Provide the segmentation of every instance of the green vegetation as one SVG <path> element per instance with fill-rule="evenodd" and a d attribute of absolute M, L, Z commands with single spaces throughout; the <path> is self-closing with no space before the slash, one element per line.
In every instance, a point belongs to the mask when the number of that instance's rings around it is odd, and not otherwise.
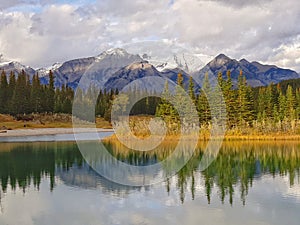
<path fill-rule="evenodd" d="M 136 88 L 125 93 L 123 98 L 118 98 L 117 109 L 124 112 L 129 103 L 128 99 L 137 102 L 131 110 L 129 115 L 149 115 L 162 117 L 168 125 L 168 130 L 169 134 L 176 134 L 180 131 L 181 123 L 178 115 L 183 113 L 175 109 L 179 106 L 185 113 L 186 117 L 192 115 L 191 110 L 187 107 L 188 95 L 198 111 L 199 122 L 202 129 L 210 130 L 212 125 L 212 121 L 216 119 L 212 113 L 216 111 L 225 116 L 225 109 L 227 113 L 226 122 L 228 134 L 235 136 L 248 135 L 274 134 L 281 135 L 300 135 L 300 81 L 296 80 L 284 81 L 276 85 L 272 84 L 266 87 L 252 88 L 248 85 L 245 77 L 241 71 L 236 85 L 232 82 L 230 71 L 228 71 L 224 79 L 224 74 L 219 73 L 217 77 L 217 81 L 222 92 L 216 91 L 216 85 L 211 84 L 209 78 L 208 74 L 205 75 L 200 93 L 195 91 L 195 85 L 191 77 L 186 95 L 182 91 L 182 75 L 178 74 L 177 82 L 178 86 L 172 95 L 166 82 L 162 98 L 154 97 L 156 93 L 146 93 Z M 21 115 L 52 113 L 60 113 L 71 114 L 74 97 L 74 90 L 69 87 L 63 86 L 59 88 L 55 88 L 54 83 L 54 75 L 50 70 L 49 75 L 49 82 L 45 85 L 41 84 L 38 74 L 29 79 L 29 76 L 23 71 L 16 76 L 14 73 L 10 73 L 8 80 L 6 74 L 3 70 L 0 79 L 0 114 L 9 114 L 17 118 Z M 88 116 L 105 118 L 103 119 L 110 121 L 111 110 L 113 101 L 119 93 L 118 90 L 99 90 L 95 87 L 91 87 L 85 91 L 77 89 L 77 106 L 84 108 L 89 104 L 96 102 L 95 112 L 83 113 L 80 117 L 85 118 Z M 219 100 L 221 93 L 223 93 L 224 100 L 226 104 L 224 109 Z M 213 102 L 207 100 L 209 95 L 213 96 Z M 188 120 L 192 120 L 195 118 L 184 118 Z"/>
<path fill-rule="evenodd" d="M 247 135 L 276 134 L 280 135 L 287 134 L 300 134 L 300 87 L 296 84 L 284 82 L 282 87 L 280 83 L 276 85 L 272 84 L 266 87 L 252 88 L 248 85 L 245 77 L 241 71 L 235 89 L 231 79 L 230 72 L 228 70 L 226 80 L 220 72 L 218 75 L 218 83 L 224 98 L 226 111 L 221 107 L 219 102 L 220 94 L 213 85 L 210 84 L 208 74 L 205 75 L 202 88 L 199 94 L 192 91 L 194 85 L 192 79 L 188 92 L 195 103 L 199 114 L 199 121 L 202 129 L 210 130 L 212 121 L 212 112 L 220 112 L 219 116 L 227 114 L 226 122 L 227 126 L 227 134 L 234 136 Z M 167 84 L 162 97 L 162 101 L 158 106 L 157 115 L 166 118 L 165 121 L 170 124 L 178 123 L 178 115 L 174 107 L 165 99 L 177 99 L 177 94 L 170 96 Z M 179 129 L 175 130 L 171 130 L 171 134 L 179 133 Z M 207 96 L 211 96 L 209 103 Z M 181 104 L 185 101 L 178 100 Z M 297 80 L 290 82 L 298 82 Z M 168 94 L 168 98 L 164 97 Z"/>

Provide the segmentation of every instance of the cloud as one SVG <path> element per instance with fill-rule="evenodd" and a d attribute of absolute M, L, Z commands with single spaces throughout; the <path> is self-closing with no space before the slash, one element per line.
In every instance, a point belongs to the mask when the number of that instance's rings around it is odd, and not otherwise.
<path fill-rule="evenodd" d="M 20 0 L 9 0 L 11 1 L 4 0 L 0 0 L 0 9 L 6 9 L 17 5 L 20 4 L 24 3 L 24 1 Z"/>
<path fill-rule="evenodd" d="M 298 54 L 300 28 L 297 23 L 300 19 L 300 2 L 296 0 L 285 1 L 281 0 L 268 1 L 264 0 L 249 1 L 239 0 L 183 0 L 167 1 L 155 0 L 150 2 L 145 0 L 135 1 L 128 0 L 120 1 L 114 0 L 90 1 L 92 0 L 70 2 L 66 1 L 36 1 L 32 0 L 30 4 L 41 8 L 41 10 L 25 12 L 16 10 L 12 12 L 4 11 L 0 13 L 0 51 L 7 58 L 17 59 L 23 62 L 37 67 L 51 64 L 57 61 L 62 61 L 78 57 L 96 55 L 107 48 L 145 41 L 159 41 L 165 43 L 172 48 L 180 47 L 199 54 L 213 56 L 222 52 L 236 58 L 243 58 L 276 64 L 300 71 Z M 1 8 L 26 4 L 22 1 L 12 1 L 9 3 L 1 4 Z M 160 49 L 154 43 L 150 48 Z"/>
<path fill-rule="evenodd" d="M 203 0 L 206 1 L 210 1 L 220 3 L 226 5 L 228 5 L 233 6 L 238 8 L 243 7 L 251 6 L 255 5 L 262 6 L 266 3 L 273 1 L 271 0 L 251 0 L 253 1 L 245 0 Z"/>
<path fill-rule="evenodd" d="M 97 42 L 101 43 L 101 38 L 100 34 L 104 32 L 105 28 L 102 22 L 101 18 L 93 17 L 88 17 L 83 18 L 77 8 L 70 5 L 51 5 L 44 8 L 43 12 L 32 14 L 18 12 L 3 14 L 0 21 L 7 21 L 5 26 L 1 26 L 0 31 L 0 41 L 1 39 L 0 51 L 8 58 L 19 60 L 23 63 L 38 67 L 60 61 L 76 57 L 87 56 L 91 54 Z"/>

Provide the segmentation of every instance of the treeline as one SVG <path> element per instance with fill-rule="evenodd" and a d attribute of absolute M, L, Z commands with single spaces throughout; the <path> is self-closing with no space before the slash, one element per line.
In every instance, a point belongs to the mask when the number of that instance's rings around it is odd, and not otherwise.
<path fill-rule="evenodd" d="M 225 80 L 220 72 L 217 78 L 218 85 L 211 84 L 208 74 L 205 75 L 200 93 L 195 93 L 193 79 L 190 79 L 189 89 L 187 91 L 190 97 L 195 104 L 197 109 L 201 126 L 210 126 L 213 119 L 226 119 L 227 128 L 257 128 L 262 131 L 294 131 L 297 127 L 298 122 L 300 119 L 300 83 L 298 80 L 280 83 L 275 85 L 271 84 L 266 87 L 253 88 L 247 85 L 247 81 L 241 70 L 236 87 L 233 84 L 230 71 L 227 71 Z M 166 96 L 170 95 L 167 84 L 166 85 L 161 104 L 158 105 L 156 114 L 164 118 L 168 121 L 179 121 L 178 113 L 170 102 L 166 101 Z M 177 83 L 182 88 L 182 77 L 179 73 Z M 222 93 L 225 105 L 220 104 L 221 95 Z M 219 118 L 211 118 L 216 111 Z M 176 92 L 171 98 L 176 99 L 178 94 Z"/>
<path fill-rule="evenodd" d="M 55 88 L 54 83 L 54 76 L 51 70 L 49 73 L 49 81 L 47 85 L 41 84 L 38 73 L 31 78 L 23 71 L 17 75 L 12 72 L 8 75 L 2 70 L 0 80 L 0 114 L 9 114 L 14 116 L 19 115 L 35 113 L 64 113 L 71 114 L 74 97 L 74 90 L 67 86 L 63 85 L 59 88 Z M 119 92 L 111 90 L 112 91 L 101 90 L 97 100 L 96 110 L 96 114 L 103 117 L 109 118 L 111 103 L 114 97 Z"/>
<path fill-rule="evenodd" d="M 8 79 L 6 73 L 2 70 L 0 81 L 0 113 L 5 114 L 17 115 L 22 114 L 54 112 L 61 113 L 71 113 L 72 109 L 72 103 L 74 94 L 72 89 L 68 87 L 63 86 L 59 89 L 55 89 L 54 84 L 54 77 L 51 71 L 49 73 L 49 83 L 46 85 L 41 84 L 38 74 L 34 75 L 31 80 L 28 75 L 23 71 L 16 76 L 13 72 L 11 72 Z"/>
<path fill-rule="evenodd" d="M 131 115 L 155 115 L 157 106 L 161 101 L 161 100 L 155 92 L 149 92 L 144 90 L 140 90 L 136 87 L 130 88 L 126 91 L 119 93 L 119 89 L 100 89 L 92 85 L 88 88 L 84 89 L 80 87 L 77 87 L 73 104 L 73 116 L 87 121 L 94 122 L 95 117 L 101 117 L 108 121 L 111 121 L 112 108 L 112 104 L 114 104 L 114 109 L 117 110 L 115 113 L 120 116 L 124 115 L 125 111 L 129 110 L 129 105 L 133 106 L 128 113 Z"/>
<path fill-rule="evenodd" d="M 214 116 L 213 112 L 219 112 L 219 115 L 223 115 L 226 122 L 227 128 L 238 128 L 253 127 L 268 131 L 284 131 L 297 129 L 297 125 L 300 120 L 300 81 L 296 80 L 284 81 L 278 84 L 271 84 L 267 87 L 251 88 L 247 83 L 246 78 L 241 71 L 236 85 L 232 82 L 230 70 L 228 70 L 224 79 L 224 74 L 218 73 L 217 80 L 221 92 L 218 92 L 217 85 L 211 84 L 208 74 L 206 74 L 202 83 L 202 88 L 199 93 L 195 91 L 195 85 L 191 77 L 188 89 L 186 92 L 196 108 L 200 124 L 204 126 L 211 125 Z M 41 84 L 38 73 L 31 78 L 23 71 L 16 76 L 12 71 L 8 77 L 6 73 L 2 70 L 0 80 L 0 113 L 14 115 L 36 113 L 72 113 L 72 109 L 74 98 L 74 89 L 64 86 L 55 89 L 54 82 L 54 75 L 50 70 L 49 75 L 49 81 L 47 85 Z M 166 83 L 165 89 L 162 94 L 162 98 L 154 97 L 148 97 L 156 93 L 146 93 L 141 91 L 136 88 L 127 92 L 115 102 L 119 107 L 121 111 L 125 111 L 131 100 L 137 102 L 131 110 L 129 114 L 134 115 L 146 114 L 160 116 L 173 123 L 179 122 L 179 112 L 175 108 L 189 110 L 186 94 L 180 92 L 180 88 L 175 88 L 174 94 L 169 91 L 168 83 Z M 84 91 L 77 89 L 77 93 L 79 101 L 78 105 L 84 109 L 88 104 L 91 104 L 91 99 L 95 99 L 96 103 L 95 110 L 91 112 L 91 116 L 100 116 L 110 121 L 112 103 L 119 93 L 119 90 L 100 90 L 91 86 L 88 90 Z M 183 88 L 183 79 L 181 74 L 178 74 L 177 85 Z M 226 112 L 220 101 L 222 93 L 224 99 Z M 170 103 L 170 99 L 175 99 L 175 106 Z M 207 96 L 212 96 L 209 102 Z M 193 113 L 186 113 L 188 117 Z"/>
<path fill-rule="evenodd" d="M 51 70 L 49 73 L 49 81 L 47 85 L 41 84 L 38 73 L 31 78 L 23 71 L 16 76 L 12 71 L 8 77 L 4 70 L 3 72 L 2 70 L 0 80 L 0 114 L 6 114 L 15 115 L 37 113 L 64 113 L 71 114 L 75 94 L 73 89 L 67 86 L 63 85 L 59 88 L 55 88 L 54 83 L 54 76 Z M 77 98 L 80 102 L 76 104 L 85 108 L 90 102 L 90 100 L 96 97 L 96 102 L 95 111 L 92 116 L 100 116 L 110 121 L 111 108 L 112 102 L 118 94 L 118 90 L 101 90 L 91 87 L 84 92 L 83 90 L 77 89 Z M 132 115 L 145 114 L 155 115 L 156 106 L 160 100 L 154 97 L 148 97 L 137 102 L 131 112 Z M 138 99 L 143 93 L 136 89 L 128 91 L 129 99 Z"/>

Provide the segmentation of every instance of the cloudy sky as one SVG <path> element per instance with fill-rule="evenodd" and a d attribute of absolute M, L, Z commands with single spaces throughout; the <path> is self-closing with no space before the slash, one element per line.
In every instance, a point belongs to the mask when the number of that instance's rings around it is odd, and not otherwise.
<path fill-rule="evenodd" d="M 157 43 L 165 43 L 172 48 L 180 47 L 187 51 L 212 57 L 222 52 L 233 58 L 246 58 L 250 61 L 254 60 L 294 69 L 300 73 L 300 0 L 156 0 L 149 1 L 143 0 L 12 0 L 0 0 L 0 52 L 6 59 L 15 60 L 34 67 L 40 67 L 74 58 L 97 55 L 107 49 L 114 47 L 120 47 L 137 43 L 152 43 L 148 48 L 155 48 Z"/>

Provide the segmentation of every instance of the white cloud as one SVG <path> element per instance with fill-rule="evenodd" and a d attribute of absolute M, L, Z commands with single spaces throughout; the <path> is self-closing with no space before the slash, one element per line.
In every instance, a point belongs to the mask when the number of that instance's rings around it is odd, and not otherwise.
<path fill-rule="evenodd" d="M 84 5 L 54 3 L 50 5 L 40 0 L 38 4 L 42 9 L 35 12 L 8 12 L 4 10 L 0 15 L 0 51 L 7 58 L 17 59 L 24 63 L 36 66 L 48 65 L 58 61 L 97 54 L 109 47 L 118 46 L 143 40 L 166 40 L 174 45 L 186 48 L 191 52 L 207 55 L 216 55 L 221 52 L 237 58 L 245 57 L 250 60 L 257 60 L 295 69 L 299 72 L 299 42 L 300 28 L 297 23 L 300 19 L 300 2 L 296 0 L 271 0 L 242 1 L 232 0 L 228 1 L 220 0 L 175 0 L 172 5 L 169 1 L 154 0 L 150 2 L 144 0 L 136 1 L 126 0 L 122 1 L 112 0 L 104 0 Z M 10 5 L 1 3 L 1 8 L 19 5 L 22 1 L 13 1 Z"/>

